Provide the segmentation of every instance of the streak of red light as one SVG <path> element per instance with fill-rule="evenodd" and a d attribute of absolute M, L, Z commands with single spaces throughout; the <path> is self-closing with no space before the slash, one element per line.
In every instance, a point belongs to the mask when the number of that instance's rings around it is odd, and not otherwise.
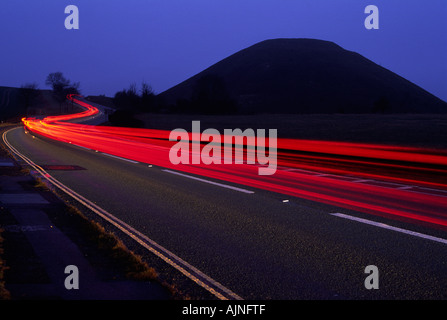
<path fill-rule="evenodd" d="M 339 142 L 287 139 L 278 139 L 277 165 L 281 168 L 285 166 L 288 170 L 279 170 L 272 176 L 259 176 L 255 165 L 226 164 L 196 165 L 172 164 L 169 159 L 169 150 L 177 142 L 169 140 L 170 131 L 161 130 L 99 126 L 93 126 L 66 122 L 72 120 L 96 115 L 99 110 L 74 96 L 68 97 L 87 110 L 81 113 L 48 117 L 40 120 L 31 118 L 22 119 L 25 126 L 32 132 L 52 139 L 70 143 L 91 149 L 140 162 L 199 175 L 312 200 L 369 213 L 404 218 L 447 227 L 447 197 L 430 194 L 415 193 L 405 190 L 384 188 L 380 186 L 360 184 L 347 181 L 293 171 L 292 168 L 329 172 L 342 176 L 359 175 L 363 177 L 447 189 L 447 152 L 420 148 Z M 371 170 L 355 170 L 359 167 L 377 167 L 381 169 L 415 171 L 439 177 L 436 181 L 422 180 L 408 176 L 395 176 Z"/>

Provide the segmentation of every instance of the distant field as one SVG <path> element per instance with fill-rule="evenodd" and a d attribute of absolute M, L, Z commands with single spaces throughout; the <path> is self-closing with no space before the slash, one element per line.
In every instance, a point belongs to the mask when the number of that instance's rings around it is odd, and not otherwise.
<path fill-rule="evenodd" d="M 419 115 L 409 114 L 387 115 L 346 115 L 342 114 L 322 115 L 239 115 L 235 116 L 181 115 L 147 114 L 142 114 L 136 117 L 143 121 L 147 128 L 170 130 L 181 128 L 191 131 L 191 121 L 196 120 L 201 120 L 201 131 L 212 127 L 223 133 L 223 129 L 247 128 L 258 129 L 277 129 L 279 137 L 336 141 L 361 142 L 447 149 L 447 115 Z"/>

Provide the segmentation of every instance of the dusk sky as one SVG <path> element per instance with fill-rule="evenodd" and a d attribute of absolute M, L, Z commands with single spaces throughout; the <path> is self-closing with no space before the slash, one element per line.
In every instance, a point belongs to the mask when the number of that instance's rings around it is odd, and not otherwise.
<path fill-rule="evenodd" d="M 143 81 L 151 85 L 156 94 L 164 91 L 230 55 L 263 40 L 277 38 L 312 38 L 333 41 L 345 49 L 356 52 L 411 81 L 447 102 L 447 0 L 382 0 L 303 0 L 106 0 L 87 0 L 83 1 L 65 0 L 2 0 L 0 7 L 0 30 L 2 42 L 0 54 L 0 86 L 19 86 L 25 83 L 36 82 L 40 89 L 46 89 L 45 78 L 51 72 L 61 71 L 70 81 L 79 82 L 82 95 L 95 95 L 104 94 L 110 96 L 134 83 L 139 86 Z M 380 11 L 380 30 L 367 30 L 364 26 L 365 15 L 364 10 L 367 5 L 376 5 Z M 76 5 L 79 10 L 79 30 L 67 30 L 63 24 L 67 15 L 63 12 L 67 5 Z"/>

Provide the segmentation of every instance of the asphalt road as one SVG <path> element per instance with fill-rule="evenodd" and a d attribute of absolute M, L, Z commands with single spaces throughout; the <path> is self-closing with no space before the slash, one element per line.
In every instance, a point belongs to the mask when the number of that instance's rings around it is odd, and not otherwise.
<path fill-rule="evenodd" d="M 447 232 L 417 225 L 382 218 L 338 207 L 258 189 L 225 183 L 254 193 L 242 192 L 169 172 L 159 167 L 126 161 L 89 150 L 25 134 L 23 127 L 8 131 L 7 140 L 21 153 L 39 165 L 76 165 L 84 170 L 52 170 L 47 172 L 56 179 L 161 245 L 244 299 L 447 299 L 447 242 L 441 242 L 333 215 L 339 213 L 366 219 L 447 240 Z M 364 268 L 369 265 L 376 265 L 379 271 L 379 289 L 365 289 L 365 280 L 368 276 Z"/>

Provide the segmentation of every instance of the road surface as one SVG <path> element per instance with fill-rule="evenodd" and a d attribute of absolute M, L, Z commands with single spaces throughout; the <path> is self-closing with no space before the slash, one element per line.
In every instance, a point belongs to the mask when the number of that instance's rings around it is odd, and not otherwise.
<path fill-rule="evenodd" d="M 227 298 L 262 299 L 447 299 L 447 233 L 443 226 L 414 223 L 410 216 L 401 221 L 350 207 L 328 203 L 274 191 L 196 175 L 136 161 L 131 161 L 86 148 L 55 141 L 26 132 L 22 127 L 7 131 L 4 137 L 15 150 L 46 170 L 47 174 L 126 224 L 183 261 L 224 288 L 222 295 Z M 291 171 L 297 178 L 294 188 L 304 193 L 309 191 L 350 201 L 370 207 L 377 206 L 401 212 L 421 213 L 442 220 L 447 211 L 446 194 L 433 188 L 423 189 L 419 186 L 393 186 L 374 181 L 364 184 L 358 179 L 346 190 L 346 179 L 341 176 L 330 176 L 304 170 Z M 367 289 L 365 267 L 375 265 L 379 272 L 379 289 Z M 52 166 L 76 165 L 79 170 L 51 170 Z M 427 204 L 426 199 L 435 200 Z"/>

